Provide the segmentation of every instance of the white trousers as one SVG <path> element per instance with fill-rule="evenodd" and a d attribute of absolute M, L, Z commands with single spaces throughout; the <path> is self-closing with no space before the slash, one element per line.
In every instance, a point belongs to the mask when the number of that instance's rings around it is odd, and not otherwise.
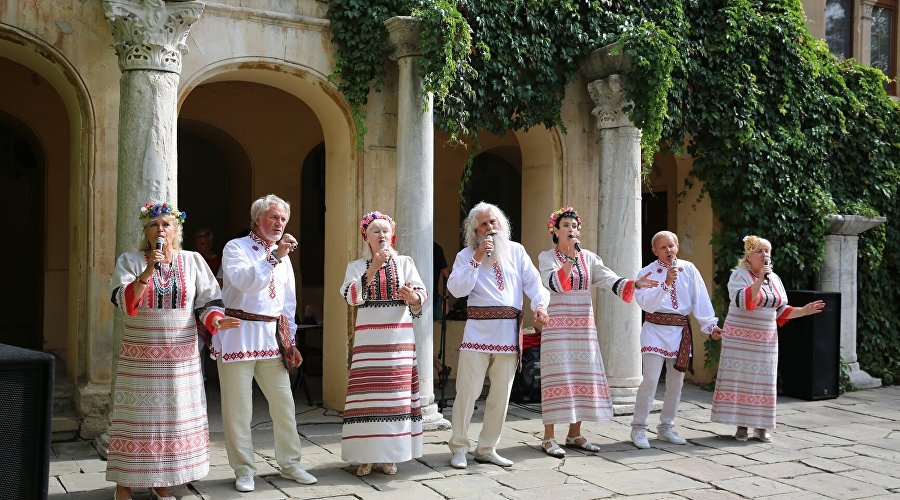
<path fill-rule="evenodd" d="M 637 392 L 633 419 L 631 424 L 633 428 L 642 428 L 646 430 L 648 418 L 664 362 L 666 366 L 666 378 L 664 402 L 657 431 L 674 428 L 674 422 L 680 400 L 683 385 L 684 373 L 674 369 L 675 358 L 664 358 L 656 354 L 646 353 L 642 355 L 642 369 L 643 379 Z"/>
<path fill-rule="evenodd" d="M 276 459 L 283 473 L 291 473 L 301 468 L 301 442 L 297 429 L 295 407 L 289 376 L 280 359 L 253 360 L 224 363 L 219 359 L 217 365 L 219 373 L 224 434 L 229 463 L 235 472 L 235 477 L 256 474 L 251 431 L 253 382 L 254 378 L 267 399 L 273 426 Z"/>
<path fill-rule="evenodd" d="M 493 354 L 463 350 L 459 355 L 456 384 L 456 393 L 452 413 L 452 435 L 448 444 L 452 453 L 469 450 L 468 428 L 473 414 L 475 402 L 480 395 L 483 387 L 485 375 L 489 377 L 491 384 L 486 402 L 482 428 L 479 436 L 475 453 L 481 455 L 489 454 L 494 450 L 499 440 L 507 412 L 509 399 L 518 360 L 517 354 Z"/>

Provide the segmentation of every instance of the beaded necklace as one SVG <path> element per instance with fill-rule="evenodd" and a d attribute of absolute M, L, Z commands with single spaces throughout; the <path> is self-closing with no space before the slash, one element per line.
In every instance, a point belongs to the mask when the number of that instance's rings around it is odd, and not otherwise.
<path fill-rule="evenodd" d="M 171 294 L 174 288 L 176 267 L 174 258 L 171 264 L 161 263 L 160 270 L 154 270 L 152 277 L 154 288 L 158 295 L 167 295 Z M 164 273 L 167 276 L 163 276 Z"/>

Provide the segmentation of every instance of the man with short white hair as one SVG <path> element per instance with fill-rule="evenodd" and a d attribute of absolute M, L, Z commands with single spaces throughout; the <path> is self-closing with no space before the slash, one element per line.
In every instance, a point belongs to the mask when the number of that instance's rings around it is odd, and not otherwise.
<path fill-rule="evenodd" d="M 241 327 L 216 334 L 213 338 L 210 357 L 216 358 L 220 381 L 222 412 L 227 455 L 236 477 L 235 488 L 242 492 L 253 491 L 256 470 L 251 431 L 253 379 L 255 379 L 267 400 L 274 430 L 276 460 L 280 467 L 282 476 L 302 484 L 313 484 L 318 481 L 301 466 L 301 442 L 297 429 L 294 401 L 285 362 L 297 367 L 302 359 L 294 346 L 296 299 L 294 272 L 288 254 L 296 249 L 298 242 L 292 235 L 284 232 L 290 215 L 290 204 L 272 194 L 257 199 L 251 206 L 251 233 L 244 237 L 231 240 L 223 249 L 223 298 L 227 316 L 241 318 Z M 283 358 L 276 336 L 285 321 L 290 330 L 290 345 Z"/>
<path fill-rule="evenodd" d="M 675 432 L 675 419 L 681 395 L 685 370 L 689 369 L 692 344 L 692 337 L 689 319 L 691 314 L 697 319 L 702 332 L 711 335 L 714 340 L 720 339 L 721 331 L 703 279 L 699 271 L 691 262 L 676 257 L 679 249 L 677 235 L 669 231 L 660 231 L 651 238 L 651 249 L 657 259 L 638 272 L 638 278 L 647 275 L 659 282 L 659 286 L 644 288 L 635 291 L 635 300 L 645 312 L 640 338 L 641 346 L 643 379 L 637 391 L 631 434 L 632 443 L 638 448 L 646 449 L 650 447 L 646 434 L 648 417 L 663 366 L 666 365 L 666 378 L 664 402 L 657 431 L 657 438 L 678 445 L 686 444 L 686 440 Z"/>
<path fill-rule="evenodd" d="M 496 453 L 496 449 L 505 419 L 514 376 L 520 353 L 523 294 L 530 298 L 535 324 L 544 325 L 548 319 L 546 308 L 549 303 L 549 292 L 542 286 L 539 273 L 521 244 L 510 241 L 510 227 L 506 215 L 495 205 L 481 202 L 471 209 L 464 223 L 465 247 L 457 255 L 447 283 L 447 290 L 456 297 L 467 296 L 467 320 L 460 349 L 456 383 L 456 394 L 452 414 L 452 436 L 448 444 L 452 453 L 451 465 L 456 468 L 467 468 L 466 454 L 469 448 L 468 428 L 476 399 L 480 396 L 486 374 L 491 383 L 486 403 L 482 428 L 474 454 L 475 461 L 492 463 L 507 468 L 514 463 Z"/>

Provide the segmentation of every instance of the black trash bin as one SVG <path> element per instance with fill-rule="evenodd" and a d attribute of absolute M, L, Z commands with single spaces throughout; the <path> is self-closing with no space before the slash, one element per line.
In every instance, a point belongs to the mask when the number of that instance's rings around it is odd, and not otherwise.
<path fill-rule="evenodd" d="M 821 313 L 791 320 L 778 330 L 779 342 L 779 359 L 778 363 L 782 395 L 808 400 L 832 399 L 839 396 L 840 359 L 840 326 L 841 294 L 837 292 L 830 292 L 803 290 L 787 290 L 789 304 L 799 307 L 816 300 L 822 300 L 826 306 Z"/>

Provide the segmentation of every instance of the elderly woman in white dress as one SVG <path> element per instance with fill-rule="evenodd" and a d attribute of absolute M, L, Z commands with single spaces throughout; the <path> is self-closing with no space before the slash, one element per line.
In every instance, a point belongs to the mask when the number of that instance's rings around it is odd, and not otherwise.
<path fill-rule="evenodd" d="M 423 456 L 423 420 L 419 397 L 419 379 L 412 319 L 421 317 L 423 304 L 427 297 L 424 286 L 412 259 L 398 254 L 393 248 L 396 240 L 394 221 L 386 214 L 375 211 L 364 215 L 360 223 L 360 233 L 365 243 L 365 258 L 348 263 L 341 293 L 349 304 L 357 308 L 357 315 L 342 430 L 342 459 L 358 465 L 357 476 L 370 475 L 374 463 L 380 463 L 385 474 L 397 474 L 397 464 Z"/>
<path fill-rule="evenodd" d="M 111 302 L 126 314 L 116 371 L 106 478 L 117 484 L 115 499 L 131 498 L 131 488 L 149 488 L 155 499 L 174 499 L 168 488 L 205 477 L 209 470 L 207 412 L 197 341 L 197 321 L 214 333 L 237 326 L 240 320 L 224 317 L 220 288 L 201 254 L 180 249 L 185 213 L 166 203 L 147 203 L 140 209 L 139 218 L 144 225 L 139 251 L 125 253 L 119 256 L 112 282 Z"/>
<path fill-rule="evenodd" d="M 767 443 L 773 441 L 769 430 L 774 430 L 776 418 L 776 385 L 778 354 L 778 341 L 777 328 L 791 319 L 821 312 L 825 306 L 821 300 L 811 302 L 802 307 L 790 307 L 782 281 L 773 271 L 771 260 L 772 245 L 768 240 L 751 235 L 744 238 L 744 254 L 733 271 L 728 284 L 730 304 L 722 335 L 722 346 L 710 421 L 738 426 L 734 437 L 741 442 L 749 439 L 748 428 L 754 428 L 753 437 Z"/>

